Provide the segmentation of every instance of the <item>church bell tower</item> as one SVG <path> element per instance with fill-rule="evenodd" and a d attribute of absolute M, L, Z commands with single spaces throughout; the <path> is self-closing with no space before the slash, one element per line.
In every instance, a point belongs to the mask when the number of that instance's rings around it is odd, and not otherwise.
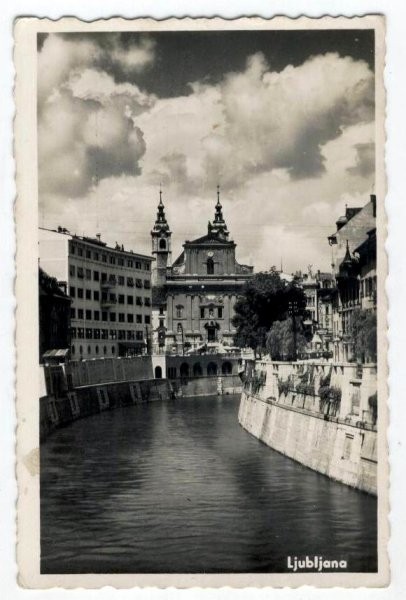
<path fill-rule="evenodd" d="M 157 215 L 151 234 L 152 242 L 152 253 L 156 260 L 152 268 L 152 286 L 163 286 L 166 282 L 166 269 L 171 259 L 171 233 L 165 214 L 165 208 L 162 199 L 162 191 L 161 188 L 159 194 L 160 198 L 158 206 Z"/>

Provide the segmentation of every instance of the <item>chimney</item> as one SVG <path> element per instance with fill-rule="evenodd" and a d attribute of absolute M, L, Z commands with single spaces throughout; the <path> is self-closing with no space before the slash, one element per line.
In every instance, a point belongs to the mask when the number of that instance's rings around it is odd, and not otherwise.
<path fill-rule="evenodd" d="M 101 238 L 101 234 L 99 233 L 97 233 L 96 236 L 97 239 L 100 243 Z"/>
<path fill-rule="evenodd" d="M 375 194 L 371 194 L 370 198 L 372 203 L 373 209 L 373 217 L 376 218 L 376 196 Z"/>

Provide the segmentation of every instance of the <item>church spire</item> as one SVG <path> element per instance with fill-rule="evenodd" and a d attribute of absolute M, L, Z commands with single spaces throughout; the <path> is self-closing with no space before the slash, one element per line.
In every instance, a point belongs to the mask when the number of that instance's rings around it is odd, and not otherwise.
<path fill-rule="evenodd" d="M 215 215 L 214 219 L 213 224 L 210 229 L 209 232 L 213 233 L 221 237 L 226 238 L 228 237 L 229 233 L 223 216 L 222 207 L 220 200 L 220 187 L 221 186 L 217 185 L 217 200 L 215 208 Z"/>
<path fill-rule="evenodd" d="M 166 217 L 164 204 L 162 198 L 162 188 L 160 183 L 159 194 L 159 201 L 157 211 L 157 215 L 154 226 L 154 230 L 158 230 L 160 231 L 165 230 L 169 230 L 169 226 Z"/>

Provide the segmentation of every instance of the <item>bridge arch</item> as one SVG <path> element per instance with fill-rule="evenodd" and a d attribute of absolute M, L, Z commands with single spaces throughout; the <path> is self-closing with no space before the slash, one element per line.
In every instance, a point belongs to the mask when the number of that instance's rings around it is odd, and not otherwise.
<path fill-rule="evenodd" d="M 227 361 L 224 361 L 222 364 L 222 374 L 227 375 L 231 375 L 232 373 L 232 366 L 231 362 Z"/>
<path fill-rule="evenodd" d="M 202 376 L 203 372 L 201 364 L 198 362 L 193 365 L 193 375 L 196 376 Z"/>
<path fill-rule="evenodd" d="M 217 364 L 213 362 L 210 362 L 207 366 L 207 375 L 210 376 L 217 375 L 218 367 L 217 369 Z"/>
<path fill-rule="evenodd" d="M 155 378 L 157 379 L 161 379 L 162 377 L 162 370 L 161 366 L 157 365 L 155 368 Z"/>
<path fill-rule="evenodd" d="M 180 365 L 180 376 L 183 377 L 189 377 L 189 367 L 188 363 L 185 362 Z"/>

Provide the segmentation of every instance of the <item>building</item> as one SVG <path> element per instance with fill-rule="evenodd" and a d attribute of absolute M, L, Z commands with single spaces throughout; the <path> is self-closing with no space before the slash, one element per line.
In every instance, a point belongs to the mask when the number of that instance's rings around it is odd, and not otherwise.
<path fill-rule="evenodd" d="M 63 359 L 69 354 L 70 344 L 70 318 L 71 300 L 66 291 L 59 286 L 57 280 L 49 275 L 39 268 L 38 280 L 39 282 L 39 359 L 41 363 L 49 357 L 53 356 L 57 359 Z"/>
<path fill-rule="evenodd" d="M 355 360 L 354 351 L 354 342 L 351 331 L 353 318 L 356 310 L 366 310 L 372 313 L 376 312 L 376 291 L 377 287 L 376 270 L 376 196 L 372 195 L 370 201 L 363 208 L 351 209 L 352 213 L 348 214 L 348 208 L 345 217 L 341 217 L 337 222 L 337 232 L 328 238 L 330 244 L 334 249 L 336 269 L 337 295 L 333 317 L 334 360 L 341 362 L 351 362 Z"/>
<path fill-rule="evenodd" d="M 229 233 L 223 215 L 219 189 L 217 189 L 217 199 L 213 224 L 209 221 L 206 235 L 191 241 L 187 240 L 183 245 L 183 252 L 171 265 L 171 231 L 165 215 L 164 205 L 160 194 L 156 221 L 151 232 L 153 256 L 156 260 L 153 272 L 153 320 L 154 344 L 156 351 L 167 351 L 179 353 L 211 347 L 215 348 L 232 346 L 235 330 L 232 324 L 235 303 L 243 285 L 253 275 L 253 267 L 239 264 L 236 259 L 236 243 L 229 239 Z"/>
<path fill-rule="evenodd" d="M 108 356 L 128 356 L 146 351 L 151 333 L 151 257 L 125 250 L 122 246 L 110 247 L 99 238 L 81 237 L 72 234 L 59 226 L 57 230 L 39 228 L 39 265 L 65 288 L 71 299 L 71 358 L 75 359 Z"/>

